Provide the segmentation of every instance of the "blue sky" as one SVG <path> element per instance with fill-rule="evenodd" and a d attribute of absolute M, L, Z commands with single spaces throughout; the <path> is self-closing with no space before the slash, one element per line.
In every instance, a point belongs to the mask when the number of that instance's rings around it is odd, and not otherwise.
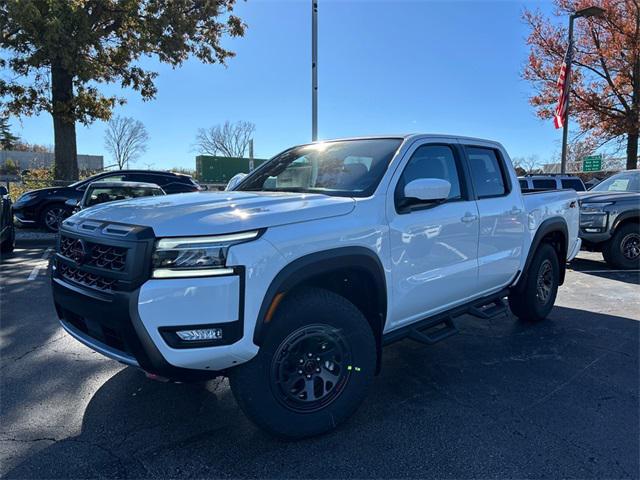
<path fill-rule="evenodd" d="M 519 76 L 529 54 L 525 42 L 527 30 L 520 17 L 524 6 L 551 12 L 551 2 L 473 1 L 319 0 L 319 135 L 321 139 L 368 134 L 419 132 L 450 133 L 491 138 L 502 142 L 513 156 L 538 155 L 545 163 L 559 150 L 561 131 L 553 128 L 552 122 L 537 119 L 527 100 L 531 89 Z M 256 123 L 255 157 L 269 157 L 291 145 L 310 141 L 310 0 L 251 0 L 237 4 L 236 13 L 249 25 L 245 38 L 224 40 L 224 45 L 238 53 L 225 67 L 190 61 L 176 69 L 149 60 L 144 64 L 159 72 L 157 99 L 143 103 L 135 91 L 121 91 L 114 84 L 106 88 L 128 98 L 126 106 L 116 108 L 115 113 L 142 120 L 151 135 L 148 150 L 135 165 L 153 164 L 153 168 L 195 167 L 194 141 L 197 128 L 212 126 L 226 121 L 247 120 Z M 47 114 L 13 121 L 15 132 L 31 143 L 53 144 L 52 120 Z M 111 163 L 103 145 L 105 124 L 97 122 L 88 127 L 77 126 L 78 153 L 105 154 L 105 164 Z"/>

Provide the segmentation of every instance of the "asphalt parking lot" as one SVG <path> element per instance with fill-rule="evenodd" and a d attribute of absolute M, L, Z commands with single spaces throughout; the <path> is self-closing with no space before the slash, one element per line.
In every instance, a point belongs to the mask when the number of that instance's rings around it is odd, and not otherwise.
<path fill-rule="evenodd" d="M 362 407 L 348 423 L 329 435 L 295 443 L 278 442 L 257 429 L 241 414 L 224 380 L 195 384 L 167 384 L 147 380 L 142 373 L 102 357 L 70 338 L 59 328 L 51 300 L 46 267 L 50 249 L 33 245 L 19 248 L 1 262 L 1 368 L 0 475 L 4 478 L 240 477 L 317 478 L 427 477 L 448 478 L 639 478 L 639 388 L 640 272 L 609 271 L 598 254 L 582 253 L 570 269 L 550 318 L 538 325 L 524 324 L 509 315 L 486 322 L 471 317 L 460 320 L 461 334 L 429 347 L 406 340 L 385 349 L 382 372 Z"/>

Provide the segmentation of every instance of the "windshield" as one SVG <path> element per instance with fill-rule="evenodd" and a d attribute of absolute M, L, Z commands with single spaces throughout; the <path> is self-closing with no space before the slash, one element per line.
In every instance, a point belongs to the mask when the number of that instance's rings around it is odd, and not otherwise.
<path fill-rule="evenodd" d="M 280 154 L 248 176 L 235 190 L 244 191 L 272 191 L 316 193 L 338 196 L 351 196 L 362 197 L 371 195 L 383 176 L 389 163 L 402 141 L 401 139 L 366 139 L 319 143 L 293 148 Z"/>
<path fill-rule="evenodd" d="M 165 193 L 159 188 L 145 187 L 97 187 L 91 187 L 87 195 L 86 207 L 108 202 L 119 200 L 129 199 L 149 196 L 162 195 Z"/>
<path fill-rule="evenodd" d="M 608 178 L 592 188 L 591 191 L 612 192 L 631 192 L 640 193 L 640 172 L 622 172 Z"/>

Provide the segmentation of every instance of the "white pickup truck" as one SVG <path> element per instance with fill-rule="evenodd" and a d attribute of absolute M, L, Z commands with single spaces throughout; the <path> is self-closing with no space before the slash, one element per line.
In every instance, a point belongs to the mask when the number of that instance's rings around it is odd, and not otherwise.
<path fill-rule="evenodd" d="M 513 313 L 524 320 L 540 321 L 550 313 L 567 264 L 580 250 L 578 197 L 573 189 L 522 194 L 508 154 L 498 142 L 453 136 L 411 135 L 329 141 L 290 148 L 255 170 L 232 191 L 191 193 L 114 202 L 85 209 L 63 222 L 52 272 L 53 294 L 60 321 L 70 335 L 104 355 L 147 372 L 150 377 L 181 381 L 227 375 L 238 403 L 251 420 L 273 434 L 293 439 L 326 432 L 350 416 L 362 401 L 380 365 L 383 345 L 406 337 L 430 344 L 456 333 L 455 318 L 465 313 L 486 319 L 506 312 L 506 297 Z"/>

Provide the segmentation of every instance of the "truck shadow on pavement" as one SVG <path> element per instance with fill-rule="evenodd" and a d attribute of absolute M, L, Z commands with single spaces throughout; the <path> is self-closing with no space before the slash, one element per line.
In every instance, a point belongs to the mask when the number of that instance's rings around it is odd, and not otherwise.
<path fill-rule="evenodd" d="M 58 440 L 32 454 L 7 474 L 7 478 L 57 478 L 244 477 L 313 478 L 416 477 L 495 478 L 534 477 L 626 478 L 637 475 L 639 442 L 638 393 L 638 320 L 568 308 L 556 307 L 547 321 L 531 326 L 510 316 L 487 321 L 465 318 L 460 321 L 461 334 L 430 347 L 404 340 L 385 349 L 382 373 L 376 379 L 368 397 L 354 417 L 336 431 L 320 437 L 293 443 L 275 440 L 251 425 L 236 405 L 225 379 L 199 384 L 163 384 L 148 380 L 139 372 L 129 367 L 116 373 L 95 392 L 84 413 L 81 430 L 78 436 Z"/>
<path fill-rule="evenodd" d="M 636 285 L 640 285 L 640 270 L 631 270 L 627 271 L 615 269 L 609 266 L 603 261 L 599 261 L 589 258 L 582 258 L 578 257 L 571 262 L 569 268 L 574 271 L 612 280 L 619 281 Z"/>

